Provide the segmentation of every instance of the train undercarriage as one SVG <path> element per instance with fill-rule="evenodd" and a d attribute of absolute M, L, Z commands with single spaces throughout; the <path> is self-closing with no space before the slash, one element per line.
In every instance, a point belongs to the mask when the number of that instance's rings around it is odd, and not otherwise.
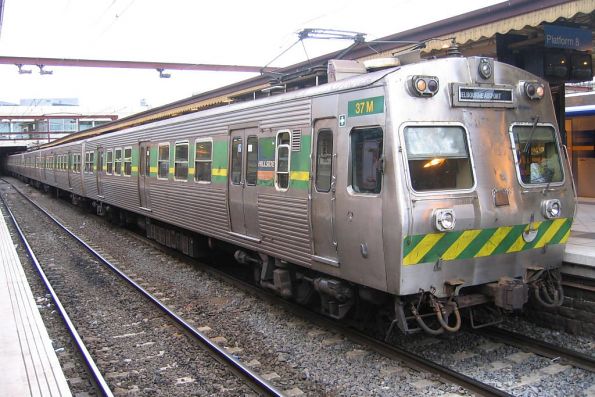
<path fill-rule="evenodd" d="M 505 313 L 520 312 L 530 299 L 538 305 L 546 307 L 562 306 L 564 296 L 559 270 L 539 267 L 530 267 L 522 278 L 502 278 L 496 282 L 466 288 L 461 280 L 448 280 L 444 286 L 446 296 L 437 297 L 436 290 L 420 291 L 416 294 L 404 296 L 393 296 L 385 292 L 355 284 L 301 267 L 271 256 L 245 249 L 100 202 L 88 199 L 24 177 L 26 182 L 47 193 L 52 193 L 58 198 L 67 198 L 75 205 L 86 207 L 115 224 L 140 230 L 150 239 L 193 258 L 204 258 L 214 250 L 221 249 L 231 253 L 236 262 L 250 269 L 252 281 L 284 298 L 312 308 L 332 318 L 340 320 L 348 319 L 361 322 L 373 322 L 383 324 L 386 340 L 396 331 L 406 334 L 423 332 L 433 335 L 459 331 L 465 322 L 473 328 L 480 328 L 496 324 L 503 320 Z M 371 312 L 376 316 L 375 320 L 370 317 Z"/>

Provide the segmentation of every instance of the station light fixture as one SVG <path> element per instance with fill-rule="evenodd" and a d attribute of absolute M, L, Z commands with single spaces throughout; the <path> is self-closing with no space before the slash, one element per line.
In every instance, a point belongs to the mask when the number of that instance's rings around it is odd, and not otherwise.
<path fill-rule="evenodd" d="M 53 73 L 53 71 L 47 70 L 44 69 L 45 65 L 39 64 L 37 65 L 36 65 L 39 69 L 39 74 L 42 75 L 52 75 Z"/>
<path fill-rule="evenodd" d="M 587 53 L 574 53 L 571 55 L 570 76 L 570 80 L 575 81 L 587 81 L 592 80 L 593 76 L 592 67 L 592 58 L 591 54 Z"/>
<path fill-rule="evenodd" d="M 163 68 L 159 68 L 155 69 L 159 72 L 159 77 L 162 78 L 170 78 L 171 76 L 171 74 L 169 73 L 165 73 Z"/>
<path fill-rule="evenodd" d="M 567 80 L 569 75 L 569 64 L 567 54 L 554 52 L 552 53 L 546 53 L 544 56 L 544 75 L 549 78 L 561 79 L 562 80 Z"/>
<path fill-rule="evenodd" d="M 18 73 L 21 74 L 31 74 L 32 72 L 32 70 L 28 69 L 23 69 L 24 64 L 16 64 L 16 65 L 18 69 Z"/>

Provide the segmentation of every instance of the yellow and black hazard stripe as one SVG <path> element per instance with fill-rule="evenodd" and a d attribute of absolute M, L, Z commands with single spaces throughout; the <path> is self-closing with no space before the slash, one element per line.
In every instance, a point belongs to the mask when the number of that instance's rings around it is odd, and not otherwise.
<path fill-rule="evenodd" d="M 526 250 L 540 248 L 546 245 L 565 244 L 569 236 L 572 222 L 572 218 L 562 218 L 526 224 L 485 229 L 476 229 L 461 231 L 423 234 L 405 237 L 403 244 L 403 265 L 413 265 L 421 263 L 435 262 L 439 259 L 447 261 L 482 257 L 501 254 L 518 252 Z M 537 230 L 537 236 L 530 242 L 526 242 L 523 238 L 523 232 L 530 229 Z"/>

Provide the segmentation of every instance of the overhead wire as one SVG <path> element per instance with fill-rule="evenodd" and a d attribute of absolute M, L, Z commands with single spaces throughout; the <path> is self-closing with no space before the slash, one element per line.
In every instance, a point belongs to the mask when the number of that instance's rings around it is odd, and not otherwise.
<path fill-rule="evenodd" d="M 109 25 L 98 35 L 97 39 L 99 39 L 105 35 L 118 21 L 130 8 L 136 1 L 137 0 L 131 0 L 120 12 L 115 14 L 114 17 Z"/>

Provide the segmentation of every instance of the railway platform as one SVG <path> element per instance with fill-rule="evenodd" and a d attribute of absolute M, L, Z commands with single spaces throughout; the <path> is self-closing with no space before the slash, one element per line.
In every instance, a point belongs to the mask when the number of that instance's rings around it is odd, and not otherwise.
<path fill-rule="evenodd" d="M 595 279 L 595 199 L 591 198 L 579 198 L 578 208 L 573 223 L 570 236 L 567 242 L 562 273 L 591 279 Z"/>
<path fill-rule="evenodd" d="M 7 396 L 71 396 L 71 393 L 48 334 L 39 312 L 7 226 L 4 215 L 0 209 L 0 319 L 0 391 L 0 395 Z"/>

